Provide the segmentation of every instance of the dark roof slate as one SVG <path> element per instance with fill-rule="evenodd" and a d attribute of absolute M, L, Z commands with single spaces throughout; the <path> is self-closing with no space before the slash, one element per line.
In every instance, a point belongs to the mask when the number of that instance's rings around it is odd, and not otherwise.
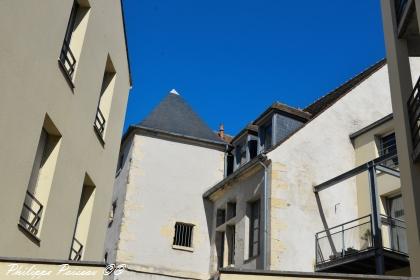
<path fill-rule="evenodd" d="M 358 85 L 386 64 L 386 59 L 382 59 L 376 63 L 360 73 L 326 95 L 320 98 L 305 108 L 304 111 L 311 113 L 313 117 L 317 115 L 323 111 L 328 107 L 334 103 L 339 99 L 349 92 Z"/>
<path fill-rule="evenodd" d="M 145 127 L 182 135 L 223 143 L 223 142 L 208 126 L 193 110 L 176 91 L 172 90 L 158 105 L 139 125 Z"/>

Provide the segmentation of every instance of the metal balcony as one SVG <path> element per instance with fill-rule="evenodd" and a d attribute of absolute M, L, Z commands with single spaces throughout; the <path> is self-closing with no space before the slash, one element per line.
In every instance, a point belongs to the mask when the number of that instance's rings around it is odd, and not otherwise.
<path fill-rule="evenodd" d="M 396 178 L 401 177 L 398 169 L 397 152 L 391 145 L 385 145 L 384 154 L 377 158 L 367 162 L 314 187 L 314 191 L 322 215 L 322 207 L 320 203 L 319 192 L 331 187 L 341 187 L 356 186 L 352 183 L 347 185 L 342 183 L 360 174 L 367 172 L 368 186 L 370 200 L 371 214 L 345 223 L 335 227 L 325 229 L 315 235 L 316 257 L 315 271 L 345 273 L 384 274 L 388 271 L 409 266 L 405 233 L 405 225 L 404 221 L 381 215 L 378 187 L 377 176 L 390 176 Z M 328 224 L 325 216 L 321 215 L 324 225 Z"/>
<path fill-rule="evenodd" d="M 420 120 L 420 96 L 419 92 L 420 84 L 420 77 L 416 83 L 407 104 L 411 131 L 412 143 L 413 147 L 412 158 L 416 163 L 420 158 Z"/>
<path fill-rule="evenodd" d="M 43 205 L 36 199 L 34 195 L 27 191 L 19 221 L 19 225 L 23 227 L 27 231 L 31 234 L 36 237 L 38 235 L 41 218 L 42 217 Z"/>
<path fill-rule="evenodd" d="M 381 216 L 382 223 L 381 227 L 382 235 L 382 243 L 380 248 L 375 248 L 372 224 L 372 215 L 369 215 L 347 222 L 320 232 L 316 233 L 315 237 L 316 255 L 316 271 L 350 273 L 375 273 L 375 256 L 380 250 L 383 255 L 386 270 L 390 270 L 408 266 L 408 261 L 405 222 L 401 220 L 382 215 Z"/>
<path fill-rule="evenodd" d="M 69 259 L 75 261 L 80 261 L 82 257 L 84 247 L 83 244 L 74 237 L 72 243 Z"/>

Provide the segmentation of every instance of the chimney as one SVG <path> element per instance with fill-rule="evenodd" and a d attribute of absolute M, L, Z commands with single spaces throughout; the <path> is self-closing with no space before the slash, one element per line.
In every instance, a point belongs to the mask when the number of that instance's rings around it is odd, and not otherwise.
<path fill-rule="evenodd" d="M 218 137 L 219 136 L 223 141 L 224 139 L 224 125 L 222 122 L 219 127 Z"/>

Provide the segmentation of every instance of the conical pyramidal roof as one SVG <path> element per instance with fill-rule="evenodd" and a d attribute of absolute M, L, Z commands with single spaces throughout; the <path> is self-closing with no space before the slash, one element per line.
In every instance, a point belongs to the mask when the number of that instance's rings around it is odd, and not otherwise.
<path fill-rule="evenodd" d="M 170 92 L 158 105 L 139 125 L 145 127 L 178 134 L 212 141 L 223 142 L 193 110 L 174 89 L 170 91 Z"/>

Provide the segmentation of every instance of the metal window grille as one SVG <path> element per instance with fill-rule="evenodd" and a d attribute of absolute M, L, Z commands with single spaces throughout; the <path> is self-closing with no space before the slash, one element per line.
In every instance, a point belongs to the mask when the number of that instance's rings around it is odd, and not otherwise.
<path fill-rule="evenodd" d="M 82 257 L 83 252 L 83 248 L 84 248 L 83 244 L 74 237 L 72 243 L 71 251 L 70 254 L 70 258 L 68 259 L 75 261 L 80 261 Z"/>
<path fill-rule="evenodd" d="M 194 226 L 195 225 L 183 223 L 177 222 L 175 225 L 175 232 L 173 241 L 173 245 L 187 247 L 192 247 L 193 228 Z"/>
<path fill-rule="evenodd" d="M 253 202 L 250 205 L 251 214 L 250 219 L 250 234 L 249 243 L 250 241 L 249 248 L 249 257 L 254 257 L 258 255 L 259 253 L 260 231 L 260 200 Z"/>
<path fill-rule="evenodd" d="M 379 155 L 382 156 L 395 153 L 396 154 L 397 150 L 396 144 L 395 133 L 391 133 L 389 134 L 381 137 L 380 142 L 380 144 Z M 398 156 L 393 157 L 383 163 L 386 166 L 394 169 L 398 167 Z"/>
<path fill-rule="evenodd" d="M 99 133 L 102 138 L 104 133 L 106 120 L 103 114 L 99 108 L 98 106 L 96 117 L 95 118 L 94 127 L 98 133 Z"/>
<path fill-rule="evenodd" d="M 63 45 L 60 54 L 59 60 L 69 78 L 71 79 L 74 73 L 76 64 L 76 60 L 74 55 L 70 48 L 70 43 L 71 39 L 75 26 L 76 20 L 76 16 L 79 9 L 79 5 L 77 1 L 74 1 L 69 20 L 63 43 Z"/>
<path fill-rule="evenodd" d="M 408 101 L 408 111 L 410 123 L 411 133 L 413 148 L 412 156 L 414 161 L 417 162 L 420 158 L 420 93 L 419 95 L 420 89 L 420 76 L 415 85 L 410 97 Z"/>
<path fill-rule="evenodd" d="M 35 236 L 38 234 L 40 222 L 42 216 L 43 206 L 34 196 L 34 195 L 27 191 L 23 206 L 22 212 L 20 217 L 19 224 L 29 231 L 29 232 Z"/>

